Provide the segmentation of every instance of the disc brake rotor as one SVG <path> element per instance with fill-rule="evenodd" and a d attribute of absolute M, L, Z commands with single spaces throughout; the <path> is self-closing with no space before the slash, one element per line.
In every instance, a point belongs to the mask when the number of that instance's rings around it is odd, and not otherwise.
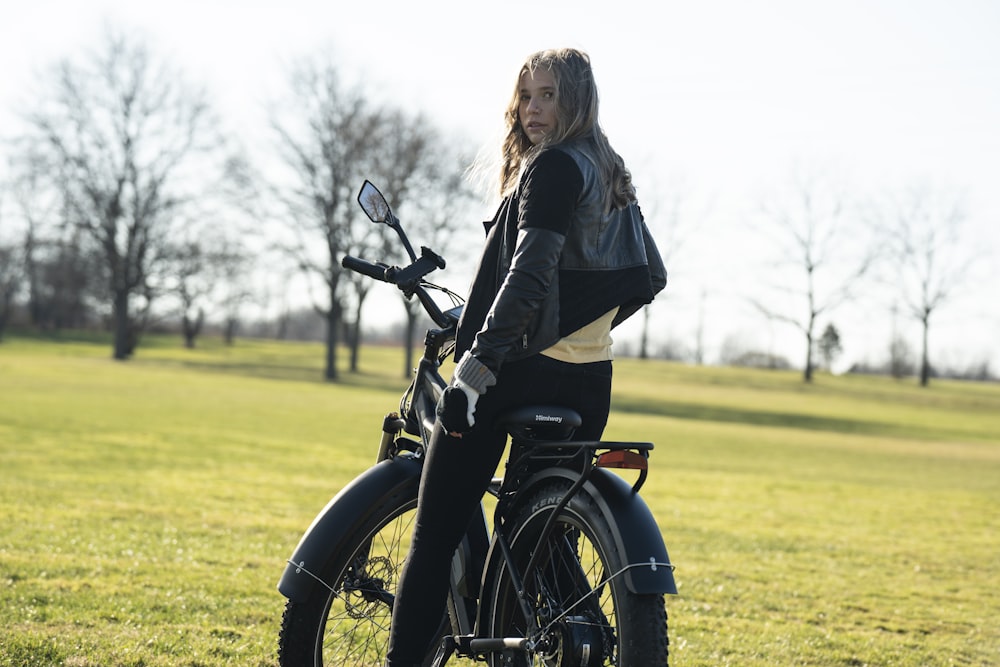
<path fill-rule="evenodd" d="M 394 579 L 395 570 L 389 558 L 383 557 L 375 557 L 368 560 L 362 571 L 358 572 L 355 576 L 345 579 L 344 586 L 344 592 L 345 610 L 350 617 L 356 619 L 369 618 L 377 612 L 379 606 L 386 606 L 387 587 Z"/>

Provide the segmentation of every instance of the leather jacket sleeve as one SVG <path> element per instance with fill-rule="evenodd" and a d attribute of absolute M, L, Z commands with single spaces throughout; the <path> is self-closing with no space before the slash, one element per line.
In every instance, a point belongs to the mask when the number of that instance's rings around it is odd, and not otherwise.
<path fill-rule="evenodd" d="M 555 279 L 565 238 L 563 234 L 546 229 L 532 227 L 519 230 L 511 266 L 489 313 L 485 325 L 477 335 L 471 353 L 495 375 L 510 352 L 527 345 L 528 327 L 535 313 L 549 292 Z"/>
<path fill-rule="evenodd" d="M 541 152 L 523 174 L 518 187 L 516 217 L 504 224 L 516 223 L 516 238 L 511 239 L 512 250 L 501 249 L 497 269 L 502 273 L 498 278 L 500 284 L 470 350 L 471 354 L 495 375 L 508 358 L 525 350 L 535 338 L 555 341 L 557 317 L 548 318 L 552 331 L 538 331 L 540 310 L 549 306 L 547 299 L 558 309 L 558 276 L 560 261 L 583 186 L 582 174 L 574 159 L 558 149 Z"/>

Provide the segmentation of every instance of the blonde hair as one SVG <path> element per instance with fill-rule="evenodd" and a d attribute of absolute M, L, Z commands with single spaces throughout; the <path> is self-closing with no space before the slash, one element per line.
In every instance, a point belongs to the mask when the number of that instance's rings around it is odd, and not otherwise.
<path fill-rule="evenodd" d="M 630 175 L 620 155 L 613 150 L 598 120 L 599 102 L 598 92 L 589 57 L 585 52 L 569 48 L 542 50 L 529 56 L 519 71 L 513 95 L 505 113 L 505 134 L 502 141 L 499 174 L 499 186 L 501 197 L 514 192 L 522 171 L 543 148 L 567 141 L 582 140 L 590 145 L 603 183 L 607 186 L 607 208 L 621 208 L 635 200 L 635 191 Z M 555 85 L 557 127 L 537 145 L 533 145 L 521 125 L 518 113 L 520 98 L 520 79 L 526 73 L 533 73 L 542 67 L 552 75 Z"/>

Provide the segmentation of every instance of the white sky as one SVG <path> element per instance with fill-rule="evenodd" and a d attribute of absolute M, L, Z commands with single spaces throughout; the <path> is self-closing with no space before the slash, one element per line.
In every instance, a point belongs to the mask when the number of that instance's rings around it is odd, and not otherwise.
<path fill-rule="evenodd" d="M 726 336 L 737 332 L 800 363 L 799 338 L 783 327 L 749 316 L 733 295 L 754 285 L 747 258 L 756 251 L 744 220 L 768 190 L 789 185 L 792 163 L 827 164 L 861 190 L 896 187 L 919 177 L 966 194 L 969 213 L 965 236 L 983 256 L 976 287 L 932 321 L 932 359 L 962 363 L 991 356 L 994 373 L 1000 369 L 1000 131 L 1000 3 L 993 0 L 680 0 L 628 2 L 509 0 L 501 3 L 443 0 L 423 2 L 175 0 L 157 3 L 139 0 L 3 0 L 0 21 L 0 129 L 13 127 L 10 114 L 44 65 L 98 45 L 104 21 L 146 37 L 155 51 L 182 66 L 192 80 L 205 82 L 222 113 L 249 138 L 262 131 L 263 103 L 284 89 L 284 67 L 297 57 L 324 52 L 338 54 L 345 74 L 365 79 L 401 105 L 422 111 L 473 148 L 493 139 L 518 67 L 528 53 L 551 46 L 575 46 L 591 53 L 602 96 L 602 121 L 612 141 L 631 166 L 642 195 L 655 199 L 680 186 L 701 227 L 690 232 L 671 276 L 670 297 L 655 307 L 657 327 L 691 344 L 703 290 L 706 340 L 710 359 Z M 891 324 L 885 312 L 834 312 L 850 360 L 884 358 Z M 904 321 L 896 324 L 918 348 L 917 330 Z"/>

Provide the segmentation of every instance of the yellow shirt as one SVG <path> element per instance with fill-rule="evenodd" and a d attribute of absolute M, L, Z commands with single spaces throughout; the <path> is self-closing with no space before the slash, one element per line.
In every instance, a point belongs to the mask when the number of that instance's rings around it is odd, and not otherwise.
<path fill-rule="evenodd" d="M 617 307 L 604 315 L 565 337 L 540 354 L 565 362 L 578 364 L 613 360 L 611 326 L 614 318 L 618 311 Z"/>

